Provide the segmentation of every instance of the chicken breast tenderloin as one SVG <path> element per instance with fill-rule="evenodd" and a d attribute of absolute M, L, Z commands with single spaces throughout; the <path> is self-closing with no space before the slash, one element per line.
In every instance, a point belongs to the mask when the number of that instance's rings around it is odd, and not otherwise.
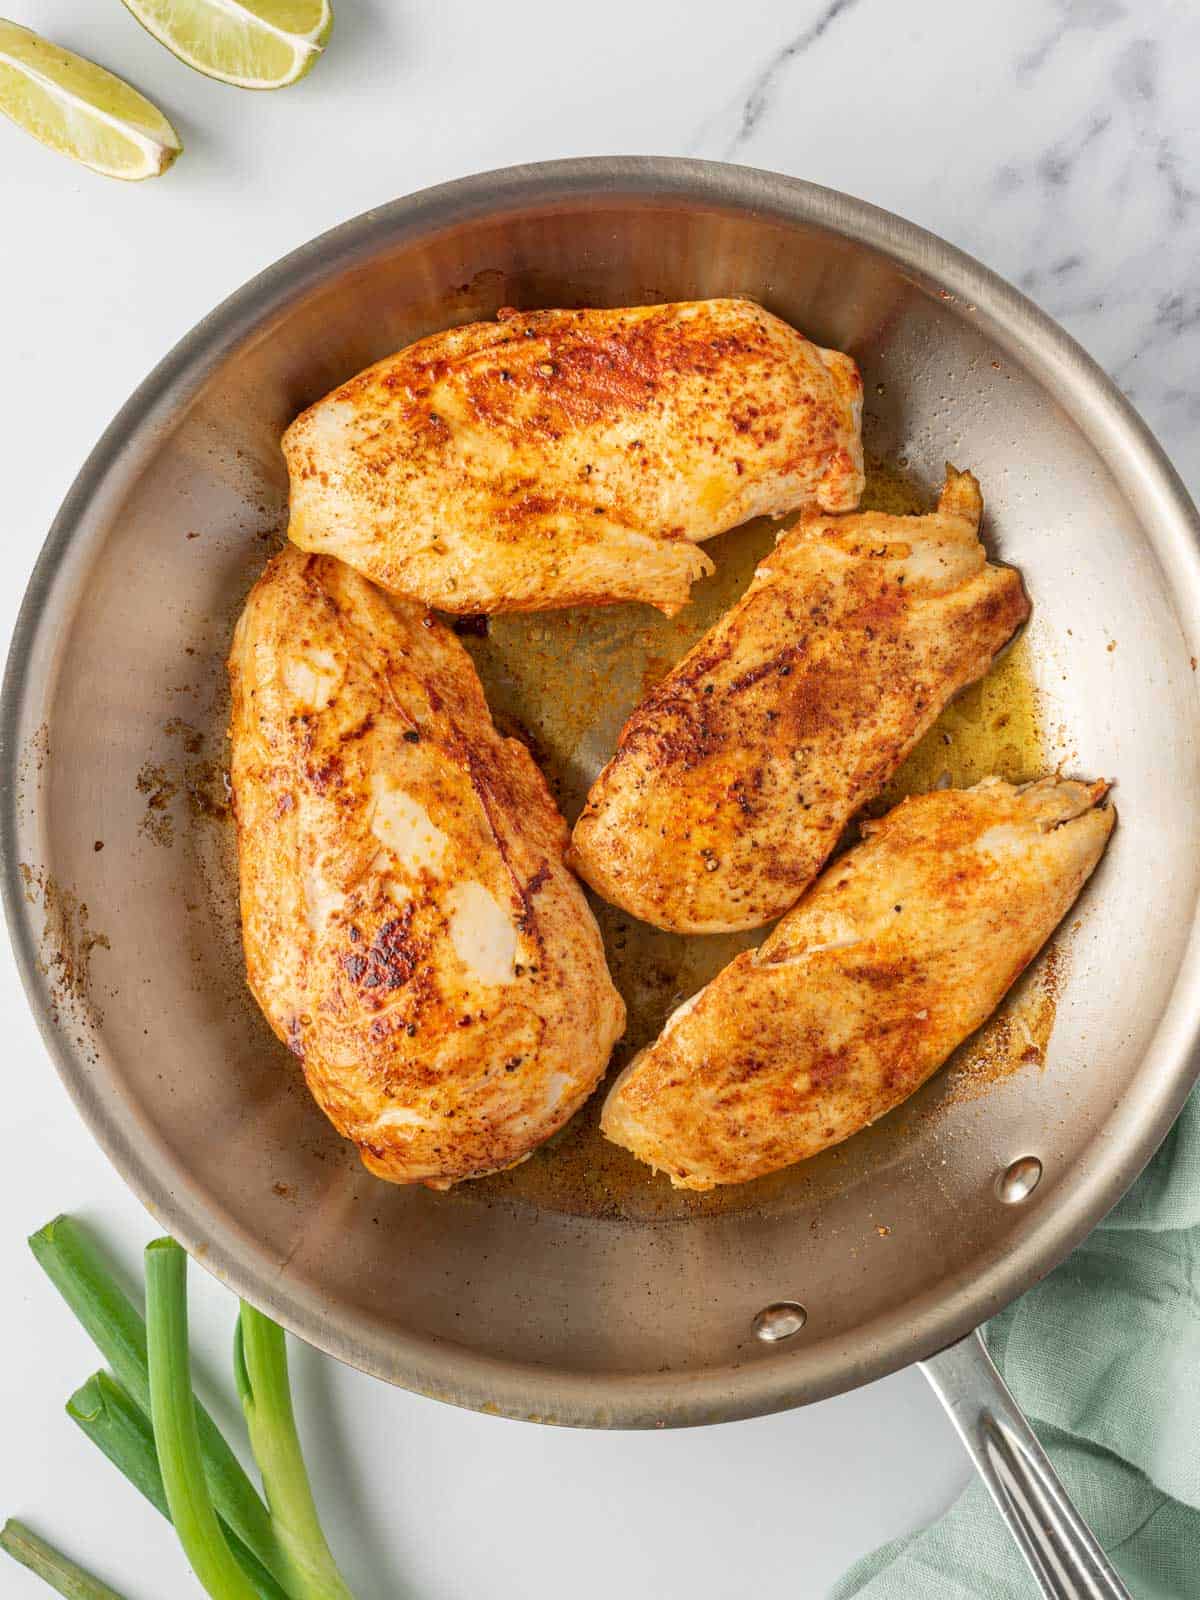
<path fill-rule="evenodd" d="M 570 863 L 601 896 L 646 922 L 676 932 L 701 933 L 754 928 L 785 912 L 821 868 L 854 812 L 882 789 L 952 696 L 983 675 L 1030 611 L 1018 572 L 988 563 L 978 535 L 983 503 L 975 477 L 949 468 L 936 513 L 919 517 L 867 512 L 836 518 L 811 513 L 782 535 L 743 596 L 632 713 L 573 830 Z"/>
<path fill-rule="evenodd" d="M 871 1124 L 914 1092 L 987 1017 L 1067 912 L 1102 854 L 1116 817 L 1112 808 L 1099 809 L 1108 785 L 1049 778 L 1019 789 L 992 777 L 966 791 L 939 791 L 906 800 L 880 821 L 864 825 L 865 841 L 838 859 L 757 951 L 742 953 L 669 1019 L 661 1034 L 619 1077 L 603 1108 L 602 1131 L 681 1187 L 700 1189 L 748 1180 L 811 1156 Z"/>
<path fill-rule="evenodd" d="M 232 646 L 232 781 L 237 821 L 244 944 L 249 984 L 272 1028 L 300 1059 L 312 1094 L 337 1129 L 356 1144 L 369 1170 L 390 1181 L 441 1187 L 515 1164 L 566 1122 L 598 1083 L 624 1022 L 624 1006 L 610 980 L 596 923 L 563 860 L 566 829 L 525 746 L 496 734 L 470 658 L 448 629 L 418 605 L 391 601 L 347 566 L 291 547 L 272 561 L 248 598 Z"/>
<path fill-rule="evenodd" d="M 431 336 L 365 370 L 299 416 L 282 438 L 290 477 L 291 539 L 302 549 L 336 555 L 387 589 L 454 613 L 493 612 L 644 600 L 671 614 L 686 602 L 691 583 L 713 566 L 694 544 L 761 514 L 777 515 L 806 505 L 837 513 L 856 507 L 862 491 L 861 378 L 851 358 L 819 348 L 788 325 L 748 300 L 715 300 L 614 310 L 501 312 L 496 322 L 471 324 Z"/>

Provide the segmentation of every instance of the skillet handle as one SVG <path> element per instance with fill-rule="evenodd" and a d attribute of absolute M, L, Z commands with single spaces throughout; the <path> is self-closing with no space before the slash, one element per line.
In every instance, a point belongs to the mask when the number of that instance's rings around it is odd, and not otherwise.
<path fill-rule="evenodd" d="M 1072 1505 L 1057 1474 L 986 1350 L 981 1334 L 976 1331 L 919 1364 L 945 1408 L 1047 1600 L 1132 1600 L 1089 1528 Z"/>

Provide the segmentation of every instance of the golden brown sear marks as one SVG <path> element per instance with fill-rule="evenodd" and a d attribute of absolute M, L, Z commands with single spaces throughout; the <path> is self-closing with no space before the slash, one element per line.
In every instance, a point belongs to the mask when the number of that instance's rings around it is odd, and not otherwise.
<path fill-rule="evenodd" d="M 1108 784 L 1049 778 L 1018 788 L 992 777 L 970 789 L 938 791 L 906 800 L 879 821 L 864 825 L 865 840 L 834 863 L 757 950 L 740 955 L 668 1020 L 660 1036 L 620 1075 L 604 1106 L 601 1129 L 613 1140 L 685 1188 L 700 1189 L 752 1179 L 811 1156 L 871 1124 L 914 1092 L 986 1018 L 1043 946 L 1097 864 L 1116 819 L 1112 807 L 1101 807 Z"/>
<path fill-rule="evenodd" d="M 698 933 L 754 928 L 785 912 L 821 868 L 853 814 L 882 789 L 952 696 L 982 675 L 1028 615 L 1029 605 L 1016 570 L 989 564 L 978 536 L 983 504 L 975 477 L 949 468 L 936 512 L 918 518 L 867 512 L 838 517 L 807 513 L 760 564 L 748 591 L 636 708 L 622 731 L 617 752 L 599 776 L 573 832 L 571 864 L 602 897 L 662 929 Z"/>
<path fill-rule="evenodd" d="M 496 322 L 471 324 L 429 337 L 364 371 L 303 413 L 283 435 L 291 487 L 290 537 L 300 548 L 336 555 L 388 589 L 451 612 L 478 613 L 640 600 L 674 613 L 712 563 L 694 545 L 753 517 L 811 506 L 834 512 L 853 509 L 862 493 L 861 378 L 849 357 L 817 347 L 788 325 L 748 300 L 717 300 L 612 310 L 501 312 Z"/>
<path fill-rule="evenodd" d="M 273 1030 L 300 1059 L 313 1097 L 377 1176 L 439 1187 L 510 1166 L 563 1125 L 596 1086 L 624 1024 L 624 1005 L 610 982 L 596 922 L 564 861 L 566 828 L 525 746 L 496 733 L 471 661 L 450 630 L 419 605 L 390 599 L 346 565 L 288 547 L 266 567 L 238 622 L 229 663 L 232 683 L 232 781 L 237 816 L 244 948 L 249 984 Z"/>

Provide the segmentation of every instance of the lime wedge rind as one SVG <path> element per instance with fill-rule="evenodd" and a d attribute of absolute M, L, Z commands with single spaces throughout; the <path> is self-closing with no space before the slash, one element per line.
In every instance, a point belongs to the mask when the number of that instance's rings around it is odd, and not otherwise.
<path fill-rule="evenodd" d="M 159 175 L 171 165 L 183 147 L 175 130 L 159 109 L 129 85 L 95 63 L 52 44 L 26 28 L 0 18 L 0 113 L 48 148 L 68 156 L 100 174 L 132 182 Z"/>
<path fill-rule="evenodd" d="M 189 67 L 228 85 L 244 89 L 265 90 L 286 87 L 302 79 L 313 67 L 333 30 L 333 12 L 327 0 L 264 0 L 123 0 L 127 8 L 147 31 Z M 313 26 L 297 32 L 271 19 L 281 10 L 294 12 L 298 7 L 314 12 Z"/>

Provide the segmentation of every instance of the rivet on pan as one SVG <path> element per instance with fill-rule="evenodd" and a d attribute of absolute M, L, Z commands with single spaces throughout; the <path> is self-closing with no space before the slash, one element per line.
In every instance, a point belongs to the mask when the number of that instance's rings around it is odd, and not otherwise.
<path fill-rule="evenodd" d="M 1037 1186 L 1043 1174 L 1043 1163 L 1035 1156 L 1026 1156 L 1017 1159 L 1001 1174 L 997 1184 L 997 1190 L 1001 1200 L 1009 1204 L 1017 1204 L 1027 1199 Z"/>
<path fill-rule="evenodd" d="M 807 1311 L 800 1303 L 784 1301 L 772 1304 L 759 1312 L 753 1320 L 753 1330 L 756 1337 L 763 1342 L 774 1343 L 791 1337 L 803 1328 L 807 1320 Z"/>

